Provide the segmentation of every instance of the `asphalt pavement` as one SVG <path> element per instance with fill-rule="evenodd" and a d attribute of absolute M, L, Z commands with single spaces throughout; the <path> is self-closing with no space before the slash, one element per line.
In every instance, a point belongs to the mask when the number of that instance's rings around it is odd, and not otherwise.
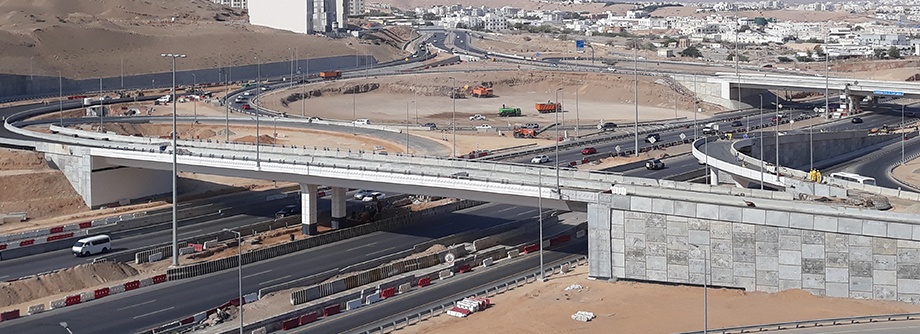
<path fill-rule="evenodd" d="M 776 332 L 784 334 L 848 334 L 867 333 L 890 334 L 913 334 L 920 333 L 920 322 L 915 321 L 905 321 L 883 322 L 856 324 L 829 326 L 795 329 L 788 329 Z"/>
<path fill-rule="evenodd" d="M 406 294 L 354 310 L 349 311 L 327 318 L 323 318 L 316 322 L 305 327 L 301 327 L 286 333 L 348 333 L 359 332 L 371 329 L 367 325 L 395 316 L 408 313 L 412 314 L 420 312 L 438 304 L 445 299 L 459 299 L 481 290 L 493 284 L 509 280 L 539 269 L 539 256 L 534 254 L 526 256 L 517 260 L 487 268 L 477 267 L 470 273 L 458 274 L 450 279 L 436 282 L 434 285 L 414 290 Z M 544 251 L 544 263 L 552 263 L 575 254 L 585 255 L 587 251 L 587 240 L 579 240 L 559 249 Z"/>
<path fill-rule="evenodd" d="M 86 303 L 17 320 L 0 323 L 0 333 L 41 334 L 60 329 L 59 322 L 67 321 L 74 333 L 127 333 L 144 330 L 215 307 L 237 296 L 237 270 L 226 270 L 220 272 L 185 280 L 172 281 Z M 480 229 L 511 221 L 536 218 L 538 209 L 515 206 L 489 204 L 431 218 L 419 224 L 392 232 L 378 232 L 245 266 L 242 273 L 244 294 L 255 292 L 264 287 L 308 276 L 331 269 L 342 268 L 387 254 L 410 249 L 418 243 L 467 230 Z"/>

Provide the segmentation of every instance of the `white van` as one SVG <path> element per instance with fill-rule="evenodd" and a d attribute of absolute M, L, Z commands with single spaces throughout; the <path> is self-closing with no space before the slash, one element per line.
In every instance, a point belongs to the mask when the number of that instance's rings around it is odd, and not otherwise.
<path fill-rule="evenodd" d="M 106 252 L 112 249 L 110 237 L 106 235 L 99 235 L 80 239 L 72 246 L 72 251 L 75 256 L 86 256 Z"/>

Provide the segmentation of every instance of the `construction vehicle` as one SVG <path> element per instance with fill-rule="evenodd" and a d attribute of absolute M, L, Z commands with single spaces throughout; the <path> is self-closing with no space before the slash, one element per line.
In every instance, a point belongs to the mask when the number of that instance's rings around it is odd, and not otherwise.
<path fill-rule="evenodd" d="M 537 134 L 537 130 L 533 129 L 514 128 L 513 132 L 513 136 L 516 138 L 536 138 Z"/>
<path fill-rule="evenodd" d="M 492 88 L 488 88 L 480 86 L 475 88 L 470 89 L 470 93 L 472 96 L 481 98 L 488 97 L 493 97 L 493 92 Z"/>
<path fill-rule="evenodd" d="M 562 111 L 562 108 L 561 103 L 554 103 L 548 102 L 546 103 L 536 103 L 535 108 L 537 112 L 542 113 L 549 113 L 558 112 Z"/>
<path fill-rule="evenodd" d="M 342 73 L 341 71 L 323 71 L 319 73 L 320 78 L 324 79 L 325 80 L 333 80 L 337 79 L 341 77 Z"/>
<path fill-rule="evenodd" d="M 503 107 L 499 109 L 498 117 L 514 117 L 521 116 L 522 114 L 521 110 L 522 109 L 518 108 Z"/>

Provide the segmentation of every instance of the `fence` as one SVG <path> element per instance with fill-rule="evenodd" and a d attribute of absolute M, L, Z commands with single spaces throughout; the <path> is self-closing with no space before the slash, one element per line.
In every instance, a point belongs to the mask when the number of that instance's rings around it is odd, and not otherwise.
<path fill-rule="evenodd" d="M 405 313 L 370 325 L 371 329 L 360 332 L 360 334 L 383 333 L 389 333 L 437 316 L 444 313 L 444 311 L 453 307 L 458 299 L 449 299 L 423 310 L 415 310 L 409 313 Z M 492 285 L 484 289 L 468 293 L 462 294 L 465 296 L 476 296 L 491 297 L 539 280 L 540 274 L 539 270 L 517 277 L 513 279 Z M 564 262 L 548 267 L 545 272 L 547 277 L 558 272 L 563 273 L 575 266 L 587 264 L 586 256 L 578 256 L 574 259 L 562 260 Z"/>
<path fill-rule="evenodd" d="M 483 204 L 483 202 L 467 200 L 416 212 L 411 214 L 387 219 L 372 223 L 326 233 L 313 237 L 244 253 L 241 258 L 244 265 L 284 255 L 370 233 L 381 231 L 386 231 L 407 226 L 425 217 L 463 209 Z M 220 260 L 212 261 L 179 268 L 168 269 L 167 274 L 170 280 L 185 279 L 231 268 L 238 265 L 237 256 Z"/>

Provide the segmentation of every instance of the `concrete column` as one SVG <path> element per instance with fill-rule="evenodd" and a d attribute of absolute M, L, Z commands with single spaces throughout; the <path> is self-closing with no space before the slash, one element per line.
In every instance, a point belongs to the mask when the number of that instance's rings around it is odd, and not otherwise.
<path fill-rule="evenodd" d="M 301 184 L 301 203 L 302 233 L 306 235 L 317 235 L 317 185 L 305 184 Z"/>
<path fill-rule="evenodd" d="M 331 226 L 333 229 L 337 229 L 346 227 L 346 209 L 347 205 L 346 200 L 346 189 L 342 187 L 333 187 L 332 190 L 331 217 Z"/>
<path fill-rule="evenodd" d="M 714 185 L 715 186 L 719 185 L 718 178 L 718 172 L 717 170 L 713 168 L 709 168 L 710 178 L 710 185 Z"/>

